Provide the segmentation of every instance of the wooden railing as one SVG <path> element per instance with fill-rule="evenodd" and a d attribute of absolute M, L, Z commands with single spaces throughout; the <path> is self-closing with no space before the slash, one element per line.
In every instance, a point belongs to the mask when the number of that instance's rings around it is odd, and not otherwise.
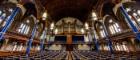
<path fill-rule="evenodd" d="M 7 38 L 13 38 L 17 40 L 24 41 L 26 42 L 30 37 L 27 35 L 20 34 L 16 32 L 6 31 L 8 32 L 6 32 L 4 37 Z M 33 43 L 35 43 L 39 44 L 40 43 L 40 39 L 38 38 L 34 38 Z"/>
<path fill-rule="evenodd" d="M 122 32 L 111 35 L 109 35 L 109 38 L 112 40 L 118 40 L 130 37 L 135 37 L 135 36 L 131 29 L 126 29 L 128 30 L 122 31 Z M 103 41 L 107 38 L 105 36 L 104 38 L 100 38 L 99 40 Z"/>

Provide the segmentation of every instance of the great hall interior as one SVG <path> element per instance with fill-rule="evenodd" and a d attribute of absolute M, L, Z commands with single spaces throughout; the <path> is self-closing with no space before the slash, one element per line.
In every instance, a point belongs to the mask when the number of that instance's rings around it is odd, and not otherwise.
<path fill-rule="evenodd" d="M 140 60 L 140 0 L 0 0 L 0 60 Z"/>

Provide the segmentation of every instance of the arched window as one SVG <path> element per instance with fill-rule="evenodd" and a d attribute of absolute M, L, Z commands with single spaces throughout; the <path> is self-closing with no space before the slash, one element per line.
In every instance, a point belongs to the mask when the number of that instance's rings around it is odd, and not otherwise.
<path fill-rule="evenodd" d="M 117 51 L 121 51 L 121 48 L 119 47 L 121 47 L 119 43 L 118 42 L 116 46 L 117 50 Z"/>
<path fill-rule="evenodd" d="M 123 50 L 129 52 L 129 50 L 127 46 L 127 42 L 122 42 L 122 44 Z"/>
<path fill-rule="evenodd" d="M 118 23 L 113 21 L 111 18 L 109 21 L 109 29 L 112 35 L 113 34 L 117 33 L 121 32 L 121 31 L 120 27 Z"/>
<path fill-rule="evenodd" d="M 21 24 L 18 29 L 18 32 L 22 34 L 28 34 L 30 29 L 29 22 L 31 21 L 28 20 L 27 19 L 25 23 L 21 23 Z"/>
<path fill-rule="evenodd" d="M 121 43 L 117 43 L 115 46 L 115 50 L 118 51 L 125 51 L 129 52 L 129 50 L 126 44 L 128 44 L 126 42 L 122 42 L 122 45 Z"/>
<path fill-rule="evenodd" d="M 10 16 L 13 11 L 13 10 L 16 6 L 16 4 L 10 3 L 5 3 L 7 4 L 2 4 L 0 7 L 0 26 L 1 28 L 5 26 L 6 22 L 10 17 Z"/>
<path fill-rule="evenodd" d="M 0 21 L 1 27 L 4 27 L 6 23 L 6 20 L 10 18 L 10 14 L 12 13 L 13 9 L 9 9 L 11 10 L 2 10 L 4 11 L 0 10 Z"/>
<path fill-rule="evenodd" d="M 6 13 L 2 13 L 0 17 L 0 24 L 2 24 L 2 22 L 6 17 Z"/>
<path fill-rule="evenodd" d="M 106 35 L 105 36 L 105 32 L 102 25 L 101 27 L 100 25 L 100 33 L 101 37 L 105 37 Z"/>

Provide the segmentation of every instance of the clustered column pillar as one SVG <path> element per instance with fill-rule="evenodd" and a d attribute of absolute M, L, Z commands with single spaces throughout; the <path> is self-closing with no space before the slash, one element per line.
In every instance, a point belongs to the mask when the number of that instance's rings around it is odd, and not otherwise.
<path fill-rule="evenodd" d="M 103 22 L 103 27 L 105 34 L 106 40 L 108 43 L 109 48 L 111 53 L 113 53 L 112 42 L 107 31 L 105 24 Z"/>
<path fill-rule="evenodd" d="M 37 28 L 37 24 L 36 22 L 32 32 L 31 36 L 28 41 L 27 44 L 26 54 L 27 58 L 30 52 L 30 49 L 32 45 L 33 39 L 34 39 Z"/>
<path fill-rule="evenodd" d="M 97 53 L 99 50 L 99 43 L 96 37 L 96 33 L 95 32 L 94 27 L 92 28 L 93 32 L 93 36 L 94 38 L 93 39 L 95 46 Z"/>

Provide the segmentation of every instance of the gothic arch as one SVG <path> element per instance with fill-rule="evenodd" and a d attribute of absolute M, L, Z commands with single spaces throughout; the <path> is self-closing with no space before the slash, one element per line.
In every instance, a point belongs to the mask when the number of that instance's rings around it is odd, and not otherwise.
<path fill-rule="evenodd" d="M 25 18 L 22 20 L 18 21 L 18 22 L 15 26 L 15 31 L 19 33 L 19 34 L 26 35 L 30 36 L 34 27 L 37 22 L 35 21 L 37 21 L 35 17 L 32 15 L 30 16 L 29 16 Z"/>
<path fill-rule="evenodd" d="M 105 15 L 103 19 L 103 22 L 106 28 L 108 33 L 111 35 L 111 33 L 117 33 L 121 31 L 121 29 L 119 21 L 114 18 L 113 16 L 109 15 Z"/>

